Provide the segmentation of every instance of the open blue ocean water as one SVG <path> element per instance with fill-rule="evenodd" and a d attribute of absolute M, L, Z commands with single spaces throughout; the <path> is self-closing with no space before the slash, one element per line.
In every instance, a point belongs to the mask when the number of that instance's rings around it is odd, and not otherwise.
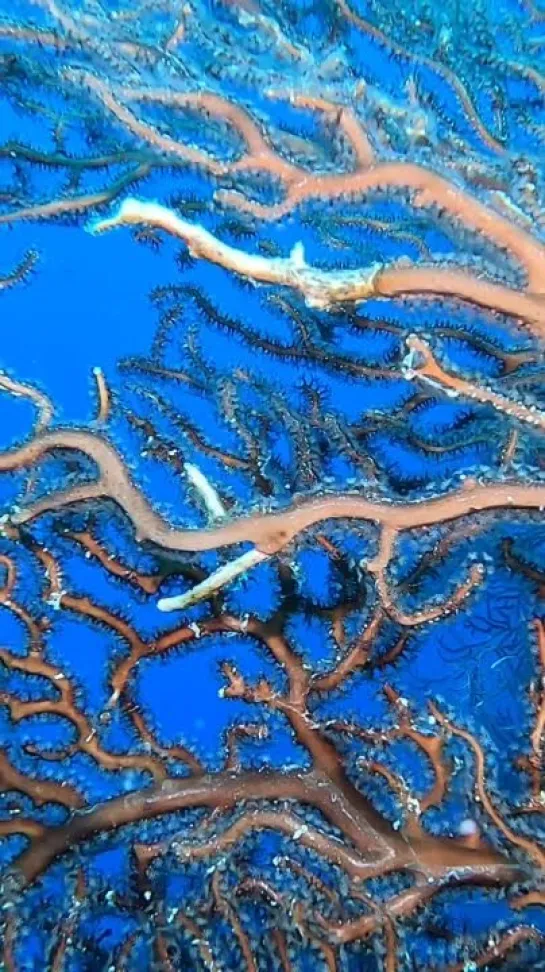
<path fill-rule="evenodd" d="M 542 0 L 122 0 L 0 0 L 0 969 L 9 972 L 459 972 L 545 969 L 545 9 Z"/>

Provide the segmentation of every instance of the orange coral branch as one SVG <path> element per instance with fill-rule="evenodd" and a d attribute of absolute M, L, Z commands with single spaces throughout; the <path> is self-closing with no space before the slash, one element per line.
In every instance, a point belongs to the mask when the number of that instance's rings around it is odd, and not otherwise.
<path fill-rule="evenodd" d="M 490 404 L 495 409 L 511 417 L 545 431 L 545 414 L 537 409 L 525 406 L 487 388 L 451 374 L 446 371 L 436 360 L 427 343 L 415 335 L 408 337 L 407 344 L 409 355 L 405 362 L 404 375 L 409 378 L 415 377 L 435 387 L 446 389 L 448 394 L 470 398 L 484 404 Z"/>
<path fill-rule="evenodd" d="M 368 664 L 372 647 L 384 618 L 383 610 L 377 610 L 357 639 L 355 643 L 339 660 L 334 668 L 322 675 L 314 675 L 311 681 L 311 687 L 314 691 L 327 692 L 337 688 L 352 674 Z"/>
<path fill-rule="evenodd" d="M 390 589 L 387 580 L 387 569 L 393 555 L 394 546 L 398 531 L 386 526 L 382 531 L 376 556 L 367 563 L 367 570 L 375 576 L 381 605 L 386 613 L 399 624 L 405 627 L 416 627 L 447 616 L 456 610 L 459 606 L 482 581 L 484 577 L 484 567 L 480 564 L 472 565 L 467 576 L 458 586 L 452 595 L 441 603 L 420 610 L 410 614 L 400 609 L 396 603 L 395 596 Z"/>
<path fill-rule="evenodd" d="M 147 594 L 156 594 L 163 580 L 162 574 L 152 575 L 144 574 L 126 566 L 102 547 L 88 531 L 68 532 L 63 535 L 77 542 L 107 570 L 110 574 L 128 582 Z"/>
<path fill-rule="evenodd" d="M 111 406 L 111 398 L 108 386 L 103 372 L 100 367 L 94 367 L 93 372 L 96 382 L 99 399 L 99 407 L 96 419 L 96 424 L 105 424 L 109 417 Z"/>
<path fill-rule="evenodd" d="M 360 918 L 340 924 L 331 922 L 327 922 L 322 918 L 320 922 L 328 932 L 332 940 L 337 944 L 345 944 L 366 938 L 381 928 L 386 921 L 392 922 L 395 918 L 408 917 L 423 904 L 437 894 L 438 886 L 432 882 L 426 885 L 415 886 L 390 899 L 379 909 L 372 914 L 367 914 Z"/>
<path fill-rule="evenodd" d="M 332 860 L 355 878 L 366 876 L 370 869 L 369 864 L 365 864 L 358 855 L 343 847 L 340 843 L 320 832 L 315 828 L 307 825 L 301 817 L 284 811 L 248 811 L 226 830 L 214 836 L 205 842 L 195 843 L 175 842 L 172 847 L 180 860 L 199 860 L 218 855 L 235 845 L 244 836 L 263 830 L 272 830 L 288 836 L 299 845 L 313 850 L 328 860 Z"/>
<path fill-rule="evenodd" d="M 298 93 L 289 93 L 288 100 L 295 106 L 304 108 L 315 109 L 332 118 L 344 134 L 353 149 L 358 169 L 369 167 L 376 162 L 375 152 L 368 136 L 362 126 L 360 121 L 352 110 L 342 105 L 335 104 L 321 97 Z M 269 97 L 281 98 L 286 97 L 282 91 L 274 91 L 269 89 L 267 93 Z"/>
<path fill-rule="evenodd" d="M 505 148 L 486 127 L 480 118 L 463 83 L 454 72 L 444 63 L 406 49 L 394 41 L 384 32 L 351 10 L 346 0 L 336 0 L 337 5 L 347 20 L 364 33 L 376 39 L 397 56 L 425 66 L 441 77 L 454 91 L 459 98 L 470 122 L 489 149 L 501 156 L 505 156 L 507 152 Z"/>
<path fill-rule="evenodd" d="M 35 429 L 37 434 L 44 431 L 50 424 L 54 415 L 54 407 L 50 399 L 43 393 L 33 387 L 11 379 L 6 374 L 0 373 L 0 388 L 4 389 L 16 397 L 21 397 L 29 399 L 37 406 L 39 414 Z"/>
<path fill-rule="evenodd" d="M 0 553 L 0 565 L 6 569 L 7 573 L 5 583 L 0 589 L 0 605 L 12 612 L 25 626 L 28 632 L 31 652 L 40 653 L 43 647 L 43 637 L 48 625 L 47 620 L 36 621 L 27 609 L 16 601 L 13 597 L 13 592 L 17 579 L 17 572 L 13 559 Z M 4 528 L 4 532 L 9 536 L 11 532 L 9 526 Z M 15 536 L 16 531 L 12 531 Z"/>
<path fill-rule="evenodd" d="M 420 812 L 424 812 L 431 807 L 440 805 L 446 794 L 452 769 L 444 759 L 443 750 L 444 746 L 443 741 L 439 735 L 425 734 L 415 728 L 410 717 L 410 712 L 397 691 L 387 684 L 384 690 L 387 699 L 395 709 L 398 719 L 398 726 L 386 732 L 386 736 L 391 739 L 406 738 L 412 741 L 427 757 L 433 769 L 435 781 L 429 792 L 419 800 Z"/>
<path fill-rule="evenodd" d="M 267 171 L 283 181 L 293 182 L 303 171 L 284 160 L 274 152 L 262 134 L 260 128 L 246 111 L 219 95 L 208 92 L 177 92 L 170 89 L 150 88 L 110 87 L 104 80 L 89 72 L 69 68 L 66 75 L 69 80 L 89 88 L 124 126 L 153 147 L 182 161 L 200 166 L 214 175 L 232 174 L 249 169 Z M 159 104 L 176 108 L 187 108 L 202 112 L 206 116 L 217 118 L 232 125 L 245 142 L 248 154 L 233 163 L 220 162 L 209 155 L 159 132 L 152 125 L 142 122 L 122 101 L 136 101 Z"/>
<path fill-rule="evenodd" d="M 31 466 L 53 450 L 79 451 L 95 461 L 100 471 L 100 478 L 95 482 L 52 494 L 16 512 L 11 518 L 14 523 L 24 523 L 47 511 L 52 511 L 89 498 L 108 498 L 116 502 L 132 521 L 140 541 L 147 540 L 169 550 L 203 551 L 245 542 L 254 543 L 263 553 L 274 554 L 291 542 L 295 536 L 317 523 L 330 519 L 363 520 L 401 531 L 450 522 L 478 512 L 522 509 L 539 511 L 545 507 L 545 486 L 538 484 L 503 483 L 484 485 L 471 483 L 448 495 L 418 503 L 394 504 L 372 501 L 356 494 L 333 494 L 300 502 L 284 511 L 249 515 L 209 529 L 187 530 L 175 528 L 152 509 L 143 495 L 133 486 L 122 459 L 114 448 L 104 439 L 85 431 L 61 429 L 38 437 L 17 449 L 0 454 L 0 473 Z"/>
<path fill-rule="evenodd" d="M 363 196 L 373 191 L 400 190 L 412 190 L 414 208 L 437 208 L 478 235 L 482 234 L 489 242 L 512 255 L 526 271 L 530 290 L 542 293 L 540 278 L 543 256 L 543 248 L 539 241 L 444 178 L 413 163 L 388 162 L 377 165 L 366 170 L 343 174 L 307 175 L 305 182 L 292 188 L 283 202 L 269 205 L 247 201 L 237 193 L 223 194 L 222 198 L 238 203 L 238 207 L 263 218 L 276 219 L 286 214 L 296 206 L 312 198 L 333 199 L 346 195 Z"/>
<path fill-rule="evenodd" d="M 157 782 L 166 777 L 166 771 L 161 763 L 146 755 L 128 754 L 112 754 L 102 748 L 89 721 L 76 706 L 73 687 L 64 673 L 56 667 L 35 656 L 20 658 L 10 653 L 4 649 L 0 649 L 0 660 L 10 669 L 41 676 L 47 679 L 59 694 L 58 700 L 46 699 L 35 701 L 21 701 L 14 697 L 2 694 L 0 700 L 8 707 L 11 719 L 16 722 L 40 714 L 54 714 L 67 719 L 74 727 L 78 735 L 77 748 L 91 756 L 106 770 L 115 771 L 126 769 L 133 769 L 150 773 Z"/>

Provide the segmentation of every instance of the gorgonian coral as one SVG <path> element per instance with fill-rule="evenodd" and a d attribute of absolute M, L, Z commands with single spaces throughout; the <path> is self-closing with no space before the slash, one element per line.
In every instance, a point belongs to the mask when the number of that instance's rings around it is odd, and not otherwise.
<path fill-rule="evenodd" d="M 1 796 L 3 961 L 6 969 L 302 969 L 409 969 L 538 968 L 543 966 L 543 755 L 545 730 L 542 521 L 545 493 L 541 395 L 545 292 L 541 159 L 545 82 L 539 71 L 541 14 L 533 4 L 507 5 L 501 27 L 475 3 L 439 11 L 418 3 L 412 17 L 372 0 L 364 9 L 340 0 L 273 7 L 256 1 L 59 7 L 54 0 L 34 0 L 0 19 L 2 102 L 7 134 L 1 148 L 0 238 L 21 248 L 0 283 L 8 323 L 71 246 L 85 248 L 89 288 L 72 303 L 67 275 L 26 327 L 24 352 L 16 370 L 9 345 L 0 384 L 7 416 L 0 458 L 2 501 Z M 97 411 L 88 423 L 73 420 L 67 395 L 82 361 L 93 380 Z M 107 289 L 117 324 L 105 332 L 74 322 Z M 69 349 L 60 383 L 57 361 L 31 358 L 45 320 L 52 340 Z M 152 277 L 153 334 L 147 307 L 126 310 L 144 272 Z"/>

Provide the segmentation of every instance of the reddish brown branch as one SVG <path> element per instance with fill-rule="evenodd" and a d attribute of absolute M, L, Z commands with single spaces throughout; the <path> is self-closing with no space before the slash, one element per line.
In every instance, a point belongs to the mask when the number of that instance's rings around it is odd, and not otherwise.
<path fill-rule="evenodd" d="M 204 965 L 208 972 L 218 972 L 218 968 L 214 960 L 211 948 L 202 930 L 192 918 L 185 914 L 180 907 L 175 919 L 175 923 L 180 925 L 186 932 L 192 945 L 195 946 Z"/>
<path fill-rule="evenodd" d="M 248 935 L 244 930 L 239 916 L 232 902 L 227 897 L 222 887 L 221 876 L 219 871 L 215 871 L 212 880 L 212 892 L 217 909 L 231 926 L 240 947 L 245 964 L 247 972 L 259 972 L 257 967 L 252 951 Z"/>
<path fill-rule="evenodd" d="M 435 704 L 430 703 L 430 709 L 434 717 L 449 733 L 462 739 L 468 744 L 474 755 L 476 767 L 475 790 L 481 805 L 489 817 L 508 842 L 524 851 L 535 863 L 541 869 L 545 868 L 545 850 L 536 842 L 514 831 L 505 820 L 494 804 L 488 792 L 486 784 L 486 767 L 484 750 L 479 742 L 472 733 L 455 725 L 441 713 Z"/>
<path fill-rule="evenodd" d="M 75 541 L 85 549 L 90 557 L 94 557 L 110 574 L 124 580 L 148 594 L 156 594 L 163 580 L 163 576 L 159 574 L 152 575 L 144 574 L 132 568 L 125 566 L 117 557 L 110 553 L 93 537 L 89 531 L 81 531 L 79 532 L 69 532 L 62 534 Z"/>
<path fill-rule="evenodd" d="M 177 841 L 173 843 L 173 848 L 180 860 L 200 860 L 219 855 L 230 849 L 246 836 L 264 830 L 272 830 L 289 837 L 300 846 L 311 849 L 322 857 L 335 863 L 353 876 L 362 876 L 367 870 L 359 856 L 346 849 L 336 840 L 305 824 L 304 819 L 286 811 L 276 811 L 257 810 L 246 812 L 224 831 L 213 835 L 209 840 L 196 843 Z"/>
<path fill-rule="evenodd" d="M 369 663 L 372 648 L 378 635 L 384 616 L 382 609 L 378 609 L 372 617 L 349 650 L 341 656 L 334 668 L 322 675 L 313 675 L 311 682 L 311 690 L 319 692 L 329 692 L 341 686 L 350 676 L 364 667 Z"/>
<path fill-rule="evenodd" d="M 324 881 L 295 859 L 287 856 L 276 857 L 275 866 L 287 869 L 296 875 L 303 878 L 313 890 L 324 897 L 334 909 L 339 910 L 341 904 L 341 900 L 338 892 L 329 887 Z"/>
<path fill-rule="evenodd" d="M 433 882 L 417 885 L 386 901 L 380 908 L 375 908 L 373 912 L 356 919 L 341 924 L 320 919 L 323 928 L 327 930 L 332 941 L 339 945 L 344 944 L 366 938 L 382 928 L 386 922 L 392 922 L 396 919 L 409 917 L 419 908 L 437 894 L 440 889 L 438 885 Z"/>
<path fill-rule="evenodd" d="M 151 819 L 190 808 L 231 809 L 245 801 L 292 800 L 300 804 L 315 807 L 356 846 L 354 852 L 327 836 L 328 852 L 336 863 L 357 879 L 398 870 L 415 870 L 434 880 L 444 880 L 509 883 L 516 879 L 518 871 L 493 850 L 468 848 L 453 840 L 437 838 L 425 835 L 411 842 L 398 833 L 359 794 L 356 806 L 326 777 L 313 771 L 307 774 L 295 773 L 221 773 L 211 776 L 170 779 L 150 789 L 128 794 L 92 808 L 84 815 L 74 816 L 64 825 L 50 829 L 43 839 L 31 841 L 29 847 L 14 861 L 13 870 L 22 886 L 32 883 L 57 858 L 96 834 L 111 832 L 127 824 Z"/>
<path fill-rule="evenodd" d="M 0 558 L 0 567 L 6 568 L 6 576 L 4 585 L 0 589 L 0 604 L 7 609 L 22 622 L 28 632 L 30 651 L 35 654 L 40 654 L 43 648 L 43 638 L 48 626 L 47 619 L 36 620 L 26 608 L 13 598 L 13 594 L 17 581 L 17 568 L 12 558 L 2 554 Z M 12 535 L 9 526 L 4 528 L 5 535 Z M 13 535 L 16 536 L 17 531 L 13 529 Z"/>
<path fill-rule="evenodd" d="M 543 942 L 545 937 L 536 929 L 530 926 L 521 926 L 510 930 L 472 959 L 471 967 L 476 969 L 492 966 L 500 963 L 503 958 L 512 950 L 521 944 L 528 941 Z M 468 959 L 448 966 L 444 972 L 465 972 L 468 967 Z"/>
<path fill-rule="evenodd" d="M 20 817 L 18 815 L 9 820 L 0 821 L 0 837 L 15 834 L 21 834 L 34 839 L 38 839 L 46 834 L 47 828 L 41 824 L 32 819 Z"/>
<path fill-rule="evenodd" d="M 535 890 L 511 899 L 509 903 L 512 908 L 518 911 L 533 906 L 538 906 L 545 907 L 545 890 Z"/>
<path fill-rule="evenodd" d="M 63 671 L 36 656 L 31 655 L 25 658 L 20 658 L 8 652 L 4 649 L 0 649 L 0 660 L 10 669 L 40 676 L 48 680 L 58 693 L 58 699 L 47 698 L 37 701 L 22 701 L 15 697 L 4 693 L 0 697 L 1 701 L 8 706 L 11 719 L 15 722 L 38 715 L 56 715 L 72 724 L 77 734 L 77 743 L 70 748 L 73 752 L 76 748 L 92 757 L 105 770 L 116 771 L 127 769 L 134 769 L 149 773 L 157 782 L 165 778 L 166 772 L 161 763 L 147 755 L 127 754 L 113 754 L 104 749 L 99 742 L 94 728 L 76 704 L 74 687 Z M 68 799 L 73 788 L 58 786 L 59 792 L 67 791 L 66 795 Z M 65 754 L 63 753 L 52 758 L 63 759 Z M 57 787 L 57 784 L 44 784 L 44 786 Z M 16 781 L 11 773 L 11 784 Z"/>
<path fill-rule="evenodd" d="M 224 770 L 237 771 L 241 770 L 241 765 L 240 756 L 238 750 L 238 745 L 241 740 L 250 739 L 262 740 L 268 737 L 268 729 L 266 725 L 261 723 L 237 723 L 229 728 L 226 735 L 225 748 L 226 746 L 226 758 L 224 766 Z"/>
<path fill-rule="evenodd" d="M 199 775 L 204 773 L 204 766 L 188 748 L 179 744 L 168 746 L 160 744 L 146 724 L 144 718 L 135 705 L 124 693 L 121 698 L 123 710 L 133 724 L 139 736 L 152 752 L 163 759 L 180 761 L 187 766 L 191 773 Z"/>
<path fill-rule="evenodd" d="M 28 795 L 38 807 L 48 803 L 57 803 L 70 809 L 81 809 L 84 805 L 83 797 L 72 786 L 51 781 L 37 780 L 26 774 L 20 773 L 9 761 L 5 753 L 0 752 L 0 781 L 1 789 L 5 791 L 13 790 Z"/>

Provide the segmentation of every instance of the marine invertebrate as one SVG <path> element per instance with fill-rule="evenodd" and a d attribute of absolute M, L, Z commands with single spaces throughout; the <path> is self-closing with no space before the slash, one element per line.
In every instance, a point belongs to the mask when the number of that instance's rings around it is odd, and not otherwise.
<path fill-rule="evenodd" d="M 2 901 L 4 966 L 143 968 L 303 968 L 310 959 L 328 969 L 487 968 L 511 959 L 536 965 L 543 960 L 543 622 L 542 618 L 543 406 L 541 399 L 544 244 L 539 220 L 540 162 L 520 111 L 502 100 L 499 129 L 480 117 L 491 109 L 440 53 L 410 50 L 366 16 L 344 3 L 317 5 L 324 32 L 312 49 L 312 12 L 297 4 L 279 12 L 254 3 L 126 8 L 73 11 L 39 0 L 22 19 L 0 24 L 7 105 L 46 127 L 36 146 L 10 137 L 0 151 L 6 177 L 0 222 L 20 232 L 38 223 L 54 253 L 52 231 L 69 234 L 96 259 L 97 292 L 105 285 L 106 249 L 121 279 L 120 247 L 172 281 L 152 289 L 160 325 L 135 346 L 131 326 L 123 329 L 113 363 L 84 360 L 98 404 L 88 423 L 60 418 L 45 374 L 34 384 L 24 369 L 0 377 L 4 403 L 19 400 L 38 409 L 33 432 L 8 437 L 0 453 L 2 605 L 7 635 L 2 650 Z M 505 71 L 536 84 L 535 66 L 514 64 L 509 50 L 501 57 Z M 366 74 L 359 61 L 352 31 L 375 51 Z M 491 55 L 483 39 L 475 70 L 487 77 Z M 457 100 L 448 131 L 439 101 Z M 62 173 L 61 189 L 29 175 Z M 33 256 L 4 280 L 21 284 Z M 24 930 L 30 912 L 45 916 L 34 931 Z M 397 93 L 389 90 L 394 70 L 404 77 Z"/>

